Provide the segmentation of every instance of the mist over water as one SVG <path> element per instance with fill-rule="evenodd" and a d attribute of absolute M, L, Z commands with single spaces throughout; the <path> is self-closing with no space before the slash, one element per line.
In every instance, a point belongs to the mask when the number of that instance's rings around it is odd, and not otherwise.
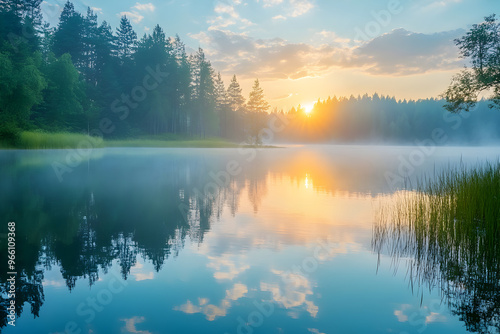
<path fill-rule="evenodd" d="M 479 161 L 499 159 L 497 149 L 484 147 L 437 147 L 428 155 L 417 147 L 348 145 L 342 146 L 315 145 L 255 151 L 231 149 L 96 149 L 92 156 L 58 180 L 52 163 L 66 159 L 62 151 L 5 151 L 0 154 L 2 179 L 0 191 L 2 219 L 16 222 L 18 237 L 19 294 L 23 307 L 15 328 L 3 327 L 4 333 L 31 333 L 35 327 L 37 332 L 60 333 L 97 328 L 108 333 L 135 332 L 164 332 L 165 325 L 172 332 L 244 333 L 252 330 L 257 333 L 326 333 L 344 331 L 383 333 L 389 329 L 397 332 L 456 333 L 465 332 L 462 322 L 442 303 L 439 289 L 424 292 L 409 288 L 404 271 L 394 273 L 391 256 L 375 254 L 372 249 L 372 228 L 378 203 L 388 201 L 413 180 L 458 163 L 474 165 Z M 226 179 L 228 162 L 234 162 L 238 172 Z M 358 322 L 356 314 L 362 314 L 366 321 Z M 390 183 L 387 175 L 394 176 L 398 182 Z M 4 289 L 7 276 L 1 278 Z"/>

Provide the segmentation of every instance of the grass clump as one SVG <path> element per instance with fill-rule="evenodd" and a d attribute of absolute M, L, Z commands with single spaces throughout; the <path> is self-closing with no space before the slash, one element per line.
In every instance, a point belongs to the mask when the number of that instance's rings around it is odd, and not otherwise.
<path fill-rule="evenodd" d="M 80 148 L 84 149 L 104 147 L 102 139 L 98 137 L 93 137 L 83 134 L 61 132 L 57 133 L 34 132 L 24 131 L 26 132 L 21 132 L 19 137 L 16 141 L 14 147 L 22 149 L 52 149 L 75 148 Z"/>
<path fill-rule="evenodd" d="M 379 254 L 388 252 L 393 258 L 396 265 L 399 259 L 406 259 L 408 266 L 408 276 L 412 286 L 425 284 L 430 288 L 439 287 L 453 313 L 460 316 L 465 323 L 468 330 L 472 332 L 487 333 L 500 331 L 500 271 L 500 164 L 488 164 L 469 169 L 462 166 L 458 168 L 450 168 L 432 178 L 428 178 L 420 181 L 416 191 L 404 191 L 396 194 L 393 203 L 381 208 L 374 229 L 372 245 Z"/>

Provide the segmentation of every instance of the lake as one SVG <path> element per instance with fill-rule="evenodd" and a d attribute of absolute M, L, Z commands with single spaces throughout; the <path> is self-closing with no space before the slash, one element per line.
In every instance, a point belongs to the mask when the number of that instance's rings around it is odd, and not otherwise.
<path fill-rule="evenodd" d="M 76 156 L 74 151 L 0 151 L 2 181 L 0 186 L 2 233 L 6 233 L 8 222 L 16 222 L 16 301 L 19 308 L 15 327 L 6 325 L 6 313 L 2 312 L 2 332 L 8 333 L 245 333 L 465 333 L 475 315 L 467 314 L 452 297 L 445 297 L 437 284 L 414 285 L 406 264 L 409 259 L 395 259 L 387 252 L 376 252 L 373 247 L 373 226 L 380 206 L 390 202 L 404 188 L 411 190 L 416 179 L 425 175 L 431 177 L 445 166 L 498 160 L 499 150 L 493 147 L 459 147 L 347 146 L 319 145 L 256 150 L 250 149 L 102 149 Z M 1 257 L 2 304 L 6 305 L 7 260 Z M 0 241 L 3 254 L 7 248 L 4 234 Z"/>

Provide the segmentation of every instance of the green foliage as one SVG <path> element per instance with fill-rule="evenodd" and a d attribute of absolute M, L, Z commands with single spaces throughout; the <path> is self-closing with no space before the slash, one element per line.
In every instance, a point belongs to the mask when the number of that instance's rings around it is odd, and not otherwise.
<path fill-rule="evenodd" d="M 46 87 L 46 83 L 39 69 L 41 65 L 41 56 L 38 52 L 32 55 L 26 55 L 18 53 L 14 54 L 10 54 L 7 52 L 0 52 L 0 85 L 2 89 L 0 91 L 0 121 L 5 122 L 12 122 L 18 126 L 24 126 L 28 123 L 32 107 L 42 102 L 42 90 Z"/>
<path fill-rule="evenodd" d="M 59 24 L 53 36 L 53 41 L 52 50 L 57 58 L 67 53 L 70 54 L 75 66 L 79 68 L 83 68 L 85 63 L 85 42 L 84 40 L 85 22 L 83 17 L 80 13 L 76 12 L 72 3 L 68 1 L 65 5 L 61 14 Z"/>
<path fill-rule="evenodd" d="M 451 112 L 458 113 L 462 111 L 468 112 L 474 107 L 481 92 L 488 91 L 493 91 L 493 95 L 490 97 L 491 103 L 490 108 L 500 108 L 500 24 L 496 18 L 495 14 L 486 17 L 483 23 L 473 25 L 472 29 L 461 38 L 456 40 L 456 44 L 460 49 L 461 56 L 465 58 L 470 58 L 472 68 L 467 68 L 453 78 L 451 85 L 443 95 L 446 100 L 445 109 Z"/>
<path fill-rule="evenodd" d="M 45 92 L 45 101 L 40 107 L 37 113 L 37 120 L 39 124 L 43 124 L 47 129 L 54 130 L 77 130 L 86 128 L 85 123 L 85 111 L 83 105 L 86 99 L 84 88 L 84 83 L 80 81 L 80 75 L 72 63 L 70 55 L 66 53 L 57 59 L 52 56 L 46 66 L 45 72 L 48 82 L 48 86 Z"/>
<path fill-rule="evenodd" d="M 133 29 L 131 24 L 129 20 L 126 16 L 122 16 L 120 22 L 120 26 L 117 30 L 117 52 L 119 57 L 123 62 L 130 61 L 133 53 L 137 44 L 137 35 Z"/>
<path fill-rule="evenodd" d="M 18 127 L 14 124 L 11 123 L 13 122 L 1 122 L 0 125 L 0 146 L 2 143 L 12 147 L 12 146 L 16 145 L 20 137 L 20 131 Z"/>
<path fill-rule="evenodd" d="M 194 55 L 188 56 L 180 37 L 168 38 L 159 24 L 139 41 L 129 19 L 123 15 L 115 34 L 106 21 L 99 25 L 97 15 L 89 8 L 85 16 L 79 13 L 71 2 L 65 2 L 57 27 L 53 28 L 41 23 L 41 0 L 29 0 L 21 1 L 7 0 L 0 3 L 0 122 L 5 123 L 5 138 L 13 136 L 16 132 L 9 129 L 31 130 L 35 128 L 51 131 L 69 131 L 82 132 L 99 131 L 103 120 L 113 125 L 110 131 L 103 134 L 108 137 L 119 138 L 140 135 L 182 134 L 200 138 L 223 135 L 227 138 L 240 139 L 245 133 L 243 102 L 240 89 L 237 84 L 234 105 L 239 104 L 237 110 L 230 112 L 224 86 L 221 77 L 216 78 L 214 69 L 201 49 Z M 232 131 L 221 130 L 222 126 Z"/>

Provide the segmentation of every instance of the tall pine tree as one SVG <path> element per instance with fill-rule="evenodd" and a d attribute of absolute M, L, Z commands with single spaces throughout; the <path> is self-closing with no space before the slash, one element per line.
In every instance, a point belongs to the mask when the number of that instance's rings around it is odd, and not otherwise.
<path fill-rule="evenodd" d="M 117 30 L 117 40 L 116 38 L 118 56 L 123 63 L 130 61 L 135 50 L 137 45 L 137 35 L 133 29 L 129 19 L 125 15 L 121 17 L 120 26 Z"/>

